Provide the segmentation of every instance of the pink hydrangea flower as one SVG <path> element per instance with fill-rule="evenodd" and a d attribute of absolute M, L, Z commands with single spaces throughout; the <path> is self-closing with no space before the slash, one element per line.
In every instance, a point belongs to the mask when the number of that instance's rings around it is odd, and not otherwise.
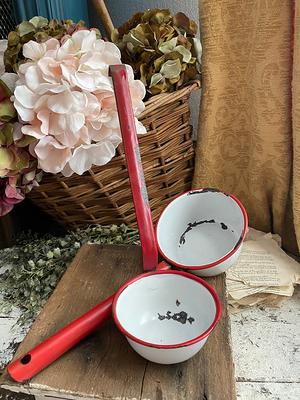
<path fill-rule="evenodd" d="M 14 94 L 14 104 L 22 121 L 27 122 L 22 128 L 23 133 L 38 139 L 34 151 L 38 159 L 39 167 L 47 172 L 56 173 L 61 172 L 68 177 L 73 173 L 82 174 L 94 165 L 102 165 L 106 163 L 114 156 L 116 147 L 121 143 L 121 136 L 112 82 L 108 74 L 108 65 L 121 63 L 120 50 L 113 44 L 96 38 L 96 32 L 87 30 L 80 30 L 65 38 L 62 44 L 57 40 L 52 38 L 43 43 L 31 41 L 24 45 L 23 52 L 28 61 L 20 65 L 19 72 L 19 78 Z M 142 82 L 134 79 L 132 68 L 127 66 L 131 96 L 135 115 L 139 114 L 144 108 L 143 98 L 145 94 L 145 88 Z M 146 133 L 146 128 L 135 118 L 138 133 Z"/>
<path fill-rule="evenodd" d="M 9 178 L 0 178 L 0 216 L 3 216 L 7 214 L 13 209 L 14 205 L 24 200 L 24 194 L 21 193 L 21 190 L 16 187 L 16 182 L 17 178 L 15 177 L 11 177 Z"/>

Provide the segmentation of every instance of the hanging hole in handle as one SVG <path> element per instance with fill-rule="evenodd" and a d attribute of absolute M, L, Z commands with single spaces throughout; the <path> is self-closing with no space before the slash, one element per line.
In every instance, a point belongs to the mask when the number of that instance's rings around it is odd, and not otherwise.
<path fill-rule="evenodd" d="M 31 360 L 31 356 L 30 354 L 26 354 L 25 356 L 21 358 L 20 362 L 24 365 L 28 364 Z"/>

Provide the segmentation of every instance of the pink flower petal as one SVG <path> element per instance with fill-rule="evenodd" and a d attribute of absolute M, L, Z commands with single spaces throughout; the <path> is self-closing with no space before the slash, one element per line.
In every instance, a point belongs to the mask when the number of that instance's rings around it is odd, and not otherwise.
<path fill-rule="evenodd" d="M 49 136 L 45 136 L 45 137 L 41 139 L 35 148 L 35 153 L 37 154 L 39 161 L 39 167 L 46 172 L 55 173 L 62 171 L 66 164 L 70 160 L 72 154 L 70 149 L 58 143 L 54 138 Z"/>
<path fill-rule="evenodd" d="M 17 86 L 14 92 L 14 95 L 17 101 L 24 107 L 29 108 L 29 109 L 34 107 L 34 105 L 38 98 L 28 87 L 24 85 L 19 85 L 21 86 Z"/>
<path fill-rule="evenodd" d="M 0 199 L 0 217 L 2 217 L 8 214 L 13 208 L 13 204 L 8 204 L 4 202 L 4 201 Z"/>
<path fill-rule="evenodd" d="M 66 129 L 67 129 L 66 116 L 62 114 L 50 113 L 49 118 L 49 134 L 53 135 L 54 136 L 63 134 Z"/>
<path fill-rule="evenodd" d="M 118 114 L 116 111 L 111 111 L 109 114 L 110 118 L 109 121 L 105 122 L 105 124 L 104 125 L 109 128 L 118 129 L 120 128 Z"/>
<path fill-rule="evenodd" d="M 40 96 L 36 102 L 33 108 L 36 113 L 40 111 L 41 109 L 46 108 L 47 108 L 47 103 L 50 96 L 51 95 L 44 95 Z"/>
<path fill-rule="evenodd" d="M 89 131 L 87 127 L 85 126 L 84 126 L 80 129 L 79 134 L 79 140 L 77 144 L 77 145 L 84 144 L 91 144 L 91 136 Z"/>
<path fill-rule="evenodd" d="M 115 148 L 122 142 L 122 139 L 121 134 L 119 129 L 115 129 L 109 128 L 103 125 L 100 130 L 96 130 L 91 128 L 89 128 L 89 132 L 93 140 L 93 141 L 98 142 L 108 141 L 112 143 L 113 144 Z"/>
<path fill-rule="evenodd" d="M 43 58 L 39 60 L 37 64 L 40 70 L 43 75 L 45 80 L 49 81 L 51 83 L 58 83 L 60 80 L 62 74 L 61 70 L 60 63 L 53 59 L 54 58 L 47 57 L 43 57 Z"/>
<path fill-rule="evenodd" d="M 33 120 L 35 116 L 34 112 L 32 110 L 25 107 L 19 102 L 15 98 L 14 102 L 14 106 L 16 109 L 18 113 L 20 118 L 25 122 L 28 122 Z"/>
<path fill-rule="evenodd" d="M 135 124 L 137 132 L 137 134 L 146 134 L 147 132 L 147 131 L 144 125 L 135 117 L 134 120 L 135 120 Z"/>
<path fill-rule="evenodd" d="M 47 135 L 49 131 L 49 120 L 50 114 L 49 110 L 45 109 L 43 109 L 37 113 L 37 117 L 41 122 L 40 131 L 45 135 Z"/>
<path fill-rule="evenodd" d="M 42 133 L 41 128 L 42 127 L 35 125 L 37 126 L 31 125 L 24 125 L 22 128 L 22 133 L 25 135 L 31 136 L 37 138 L 35 139 L 40 139 L 44 137 L 45 135 Z"/>
<path fill-rule="evenodd" d="M 5 190 L 5 194 L 8 199 L 20 200 L 21 202 L 24 198 L 24 197 L 16 188 L 9 185 L 7 185 Z"/>
<path fill-rule="evenodd" d="M 72 91 L 73 105 L 73 109 L 75 112 L 84 110 L 87 107 L 88 101 L 86 94 L 86 93 L 81 92 L 76 90 L 77 91 Z"/>
<path fill-rule="evenodd" d="M 72 80 L 73 85 L 77 85 L 84 90 L 92 91 L 96 90 L 95 79 L 93 74 L 91 74 L 83 72 L 75 72 L 75 74 Z"/>
<path fill-rule="evenodd" d="M 69 130 L 67 130 L 60 134 L 56 134 L 55 137 L 57 141 L 66 147 L 71 148 L 72 148 L 78 143 L 79 137 L 79 132 L 73 132 Z"/>
<path fill-rule="evenodd" d="M 96 35 L 95 31 L 87 31 L 88 33 L 83 39 L 81 45 L 81 49 L 85 52 L 92 49 L 94 44 L 96 41 Z M 76 33 L 79 33 L 83 31 L 84 30 L 82 30 L 77 32 L 72 36 L 76 35 Z"/>
<path fill-rule="evenodd" d="M 73 155 L 69 162 L 70 167 L 73 171 L 79 175 L 81 175 L 86 171 L 90 169 L 92 165 L 103 165 L 111 160 L 115 153 L 115 147 L 109 142 L 100 142 L 100 143 L 88 145 L 82 145 L 78 147 L 74 150 Z"/>
<path fill-rule="evenodd" d="M 67 163 L 61 172 L 65 177 L 69 177 L 75 172 L 70 168 L 69 163 Z"/>
<path fill-rule="evenodd" d="M 71 110 L 72 106 L 72 101 L 73 99 L 71 93 L 68 91 L 66 91 L 61 93 L 50 96 L 48 100 L 48 106 L 50 110 L 56 113 L 62 114 L 66 114 L 67 113 Z"/>
<path fill-rule="evenodd" d="M 145 106 L 142 100 L 144 97 L 146 93 L 145 87 L 143 83 L 142 82 L 138 80 L 133 80 L 135 81 L 130 82 L 130 91 L 132 102 L 133 110 L 135 115 L 139 115 L 143 110 L 144 112 Z"/>
<path fill-rule="evenodd" d="M 51 38 L 49 39 L 45 42 L 46 48 L 47 51 L 54 50 L 58 50 L 60 46 L 60 42 L 56 39 L 55 38 Z"/>
<path fill-rule="evenodd" d="M 30 90 L 34 90 L 32 91 L 36 90 L 43 81 L 41 73 L 37 67 L 36 65 L 33 65 L 29 66 L 25 73 L 25 81 Z"/>
<path fill-rule="evenodd" d="M 83 114 L 78 112 L 76 113 L 75 113 L 67 115 L 67 124 L 71 132 L 78 132 L 83 126 L 85 122 L 85 118 Z"/>
<path fill-rule="evenodd" d="M 37 43 L 36 41 L 32 41 L 32 40 L 23 45 L 23 53 L 24 57 L 33 60 L 37 60 L 41 58 L 45 54 L 46 50 L 46 44 L 44 43 Z"/>
<path fill-rule="evenodd" d="M 121 53 L 119 49 L 114 43 L 110 42 L 105 42 L 105 52 L 109 53 L 113 55 L 121 60 Z M 100 38 L 99 40 L 101 40 Z"/>
<path fill-rule="evenodd" d="M 76 70 L 74 66 L 65 65 L 63 62 L 61 65 L 62 77 L 68 81 L 69 83 L 73 82 L 71 80 L 71 77 L 75 75 Z"/>
<path fill-rule="evenodd" d="M 84 30 L 79 30 L 72 35 L 72 40 L 76 46 L 77 47 L 80 49 L 82 48 L 87 50 L 91 48 L 93 44 L 96 40 L 96 35 L 94 31 Z"/>

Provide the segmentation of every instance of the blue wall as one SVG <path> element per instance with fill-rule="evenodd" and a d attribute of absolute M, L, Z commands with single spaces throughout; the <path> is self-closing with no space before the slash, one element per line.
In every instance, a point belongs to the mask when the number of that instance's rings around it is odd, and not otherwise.
<path fill-rule="evenodd" d="M 75 22 L 82 20 L 84 20 L 88 26 L 89 24 L 87 5 L 87 0 L 14 0 L 14 4 L 16 19 L 18 23 L 24 20 L 29 19 L 37 15 L 45 17 L 49 19 L 53 18 L 62 19 L 71 19 Z"/>

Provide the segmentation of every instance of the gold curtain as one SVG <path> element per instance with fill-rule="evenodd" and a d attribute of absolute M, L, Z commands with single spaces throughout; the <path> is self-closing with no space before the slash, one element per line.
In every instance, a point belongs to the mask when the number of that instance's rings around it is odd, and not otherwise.
<path fill-rule="evenodd" d="M 246 207 L 249 218 L 249 225 L 266 232 L 272 231 L 281 235 L 286 249 L 297 253 L 300 243 L 300 1 L 284 0 L 200 0 L 200 21 L 203 50 L 203 90 L 200 110 L 195 172 L 193 187 L 207 186 L 219 188 L 237 195 Z"/>

